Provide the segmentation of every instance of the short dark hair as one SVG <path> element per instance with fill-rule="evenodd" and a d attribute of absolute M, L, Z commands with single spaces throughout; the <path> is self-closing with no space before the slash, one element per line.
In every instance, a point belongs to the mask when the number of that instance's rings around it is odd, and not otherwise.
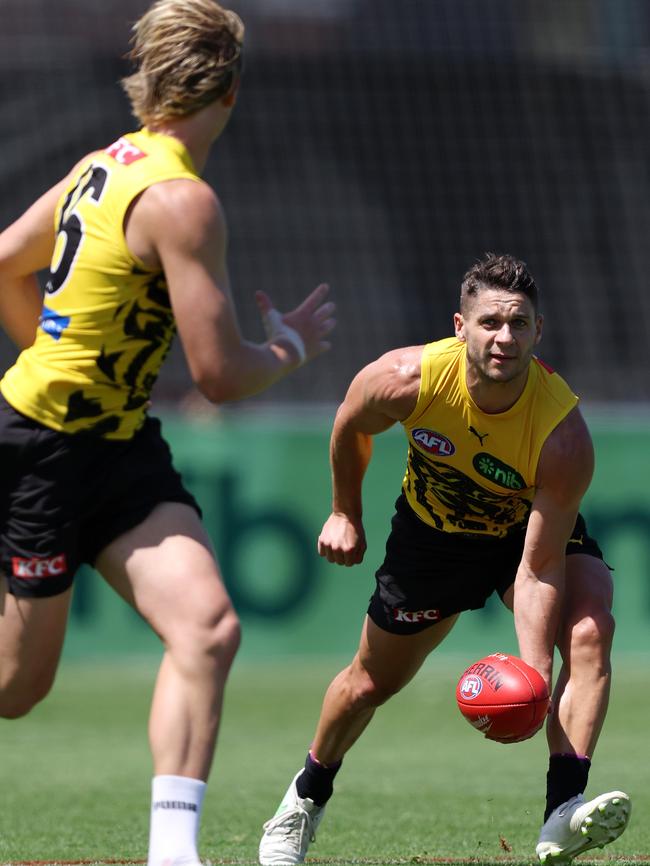
<path fill-rule="evenodd" d="M 537 314 L 538 308 L 538 288 L 525 263 L 507 254 L 486 253 L 483 258 L 476 262 L 465 274 L 462 281 L 460 303 L 461 311 L 466 307 L 468 299 L 476 297 L 482 289 L 502 289 L 509 292 L 524 294 L 531 302 Z"/>

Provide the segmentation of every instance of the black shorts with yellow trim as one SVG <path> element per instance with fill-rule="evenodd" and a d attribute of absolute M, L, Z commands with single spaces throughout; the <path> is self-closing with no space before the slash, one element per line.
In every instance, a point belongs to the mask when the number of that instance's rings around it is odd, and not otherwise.
<path fill-rule="evenodd" d="M 165 502 L 184 503 L 202 513 L 193 496 L 185 489 L 180 474 L 174 469 L 170 450 L 162 435 L 160 421 L 149 417 L 142 428 L 129 440 L 110 440 L 82 433 L 68 434 L 53 430 L 17 412 L 0 395 L 0 570 L 6 578 L 9 592 L 20 597 L 50 597 L 68 590 L 81 563 L 93 564 L 101 551 L 118 536 L 140 524 L 158 504 Z"/>
<path fill-rule="evenodd" d="M 440 531 L 424 523 L 413 511 L 402 494 L 397 500 L 384 561 L 376 573 L 376 589 L 370 600 L 368 615 L 378 627 L 395 634 L 414 634 L 449 616 L 468 610 L 482 608 L 495 591 L 502 598 L 514 581 L 523 552 L 525 535 L 523 530 L 503 539 Z M 604 559 L 599 546 L 588 534 L 584 518 L 580 514 L 566 549 L 566 555 L 580 553 Z"/>

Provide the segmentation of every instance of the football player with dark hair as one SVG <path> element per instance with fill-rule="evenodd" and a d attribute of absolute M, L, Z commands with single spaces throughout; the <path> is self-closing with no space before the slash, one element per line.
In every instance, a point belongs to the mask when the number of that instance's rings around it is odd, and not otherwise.
<path fill-rule="evenodd" d="M 266 823 L 258 854 L 262 866 L 301 863 L 321 820 L 343 757 L 367 727 L 377 708 L 406 685 L 451 630 L 463 610 L 481 608 L 494 591 L 513 612 L 521 658 L 541 673 L 551 693 L 555 646 L 564 661 L 556 680 L 547 732 L 550 753 L 545 816 L 536 850 L 541 863 L 566 863 L 575 855 L 612 841 L 624 831 L 631 810 L 628 796 L 616 790 L 584 801 L 591 760 L 607 710 L 611 675 L 610 652 L 614 630 L 611 577 L 596 541 L 590 537 L 578 508 L 591 480 L 594 463 L 592 443 L 575 396 L 563 379 L 534 355 L 542 333 L 536 285 L 524 263 L 506 255 L 485 255 L 463 278 L 454 336 L 424 345 L 393 350 L 361 370 L 353 380 L 335 418 L 330 449 L 333 485 L 332 511 L 318 539 L 319 554 L 342 567 L 361 563 L 367 548 L 362 516 L 362 481 L 372 453 L 372 438 L 400 422 L 408 442 L 407 466 L 388 541 L 354 659 L 329 685 L 304 768 L 295 776 L 275 816 Z"/>

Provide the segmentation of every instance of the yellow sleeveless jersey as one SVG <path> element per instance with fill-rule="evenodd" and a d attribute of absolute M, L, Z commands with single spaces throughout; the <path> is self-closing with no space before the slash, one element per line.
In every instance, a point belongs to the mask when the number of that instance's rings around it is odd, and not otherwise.
<path fill-rule="evenodd" d="M 425 345 L 422 357 L 420 391 L 415 409 L 403 423 L 409 442 L 407 468 L 403 483 L 403 491 L 410 506 L 424 522 L 442 531 L 503 537 L 526 526 L 535 489 L 536 471 L 541 450 L 547 436 L 579 401 L 562 378 L 536 358 L 532 360 L 526 385 L 518 401 L 504 413 L 490 414 L 481 411 L 472 400 L 466 385 L 466 344 L 453 337 Z"/>
<path fill-rule="evenodd" d="M 140 193 L 156 182 L 182 178 L 199 180 L 185 146 L 176 139 L 144 129 L 121 138 L 105 150 L 88 156 L 58 204 L 55 216 L 56 243 L 36 340 L 6 373 L 0 385 L 4 397 L 19 412 L 51 428 L 68 433 L 86 432 L 112 439 L 128 439 L 143 424 L 151 389 L 176 331 L 163 271 L 152 271 L 130 253 L 125 240 L 124 221 L 129 206 Z"/>

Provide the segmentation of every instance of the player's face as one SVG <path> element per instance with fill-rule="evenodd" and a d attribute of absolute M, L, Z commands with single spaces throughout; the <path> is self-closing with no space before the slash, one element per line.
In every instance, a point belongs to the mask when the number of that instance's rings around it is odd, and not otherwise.
<path fill-rule="evenodd" d="M 467 373 L 482 382 L 506 383 L 525 378 L 534 349 L 541 337 L 542 315 L 536 315 L 532 302 L 523 294 L 485 288 L 474 297 L 469 299 L 465 311 L 455 315 L 456 335 L 467 344 Z"/>

